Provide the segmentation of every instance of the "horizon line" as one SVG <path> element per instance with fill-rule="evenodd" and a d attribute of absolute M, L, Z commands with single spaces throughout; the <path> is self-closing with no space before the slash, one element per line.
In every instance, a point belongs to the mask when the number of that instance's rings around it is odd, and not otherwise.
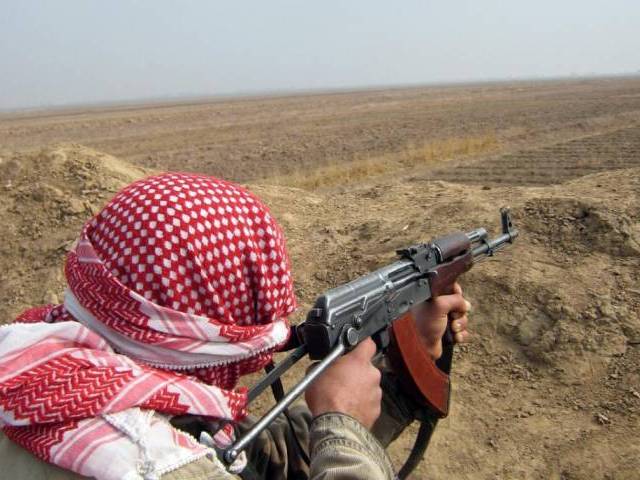
<path fill-rule="evenodd" d="M 467 86 L 487 84 L 565 81 L 594 80 L 613 78 L 631 78 L 640 77 L 640 70 L 636 72 L 606 73 L 597 73 L 580 75 L 540 76 L 504 78 L 494 78 L 467 80 L 450 80 L 427 82 L 412 82 L 392 84 L 368 85 L 354 85 L 338 87 L 318 88 L 289 88 L 257 90 L 241 90 L 234 92 L 211 94 L 180 94 L 149 97 L 138 97 L 127 99 L 108 101 L 58 103 L 42 106 L 10 108 L 6 109 L 0 107 L 0 115 L 7 118 L 14 115 L 23 116 L 71 112 L 79 110 L 85 111 L 96 110 L 122 110 L 144 108 L 158 108 L 167 106 L 188 106 L 194 104 L 212 103 L 229 101 L 252 100 L 263 98 L 281 98 L 301 96 L 314 96 L 338 94 L 418 88 Z"/>

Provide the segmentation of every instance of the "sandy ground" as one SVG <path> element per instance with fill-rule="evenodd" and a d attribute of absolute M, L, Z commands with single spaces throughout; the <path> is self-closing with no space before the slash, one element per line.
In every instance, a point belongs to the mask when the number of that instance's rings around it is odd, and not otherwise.
<path fill-rule="evenodd" d="M 63 284 L 61 261 L 83 224 L 120 187 L 154 169 L 196 170 L 225 175 L 246 183 L 269 204 L 286 231 L 301 308 L 298 320 L 318 293 L 391 261 L 395 249 L 453 230 L 483 226 L 496 233 L 499 207 L 509 203 L 522 234 L 513 248 L 493 260 L 481 263 L 463 278 L 463 287 L 473 304 L 474 343 L 456 350 L 452 415 L 440 425 L 426 458 L 413 478 L 499 479 L 637 479 L 640 468 L 640 147 L 640 79 L 490 85 L 231 101 L 205 104 L 0 116 L 0 320 L 9 321 L 26 306 L 60 301 Z M 302 162 L 308 168 L 339 158 L 347 162 L 362 154 L 389 154 L 430 139 L 479 134 L 490 131 L 500 139 L 500 152 L 445 160 L 441 164 L 398 172 L 393 178 L 378 177 L 314 192 L 269 184 L 260 180 Z M 413 442 L 412 428 L 391 447 L 392 456 L 399 465 Z"/>

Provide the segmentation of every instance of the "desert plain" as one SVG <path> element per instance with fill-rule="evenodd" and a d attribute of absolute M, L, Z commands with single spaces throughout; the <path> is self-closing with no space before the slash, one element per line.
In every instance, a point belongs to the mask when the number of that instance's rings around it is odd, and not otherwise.
<path fill-rule="evenodd" d="M 207 173 L 244 184 L 266 201 L 286 232 L 300 307 L 293 321 L 298 322 L 318 294 L 393 260 L 395 250 L 455 230 L 483 226 L 493 233 L 498 231 L 498 208 L 509 204 L 521 235 L 513 246 L 464 275 L 460 283 L 474 307 L 470 317 L 473 343 L 457 348 L 454 362 L 452 414 L 440 423 L 427 453 L 412 478 L 481 480 L 488 479 L 640 479 L 640 76 L 433 86 L 243 98 L 198 99 L 186 102 L 100 106 L 0 114 L 0 323 L 7 323 L 27 307 L 62 301 L 64 257 L 84 224 L 122 186 L 145 175 L 170 170 Z M 390 447 L 392 458 L 399 467 L 412 445 L 416 429 L 412 426 Z M 263 396 L 255 408 L 263 412 L 271 400 Z M 302 374 L 302 367 L 287 380 L 288 385 Z"/>

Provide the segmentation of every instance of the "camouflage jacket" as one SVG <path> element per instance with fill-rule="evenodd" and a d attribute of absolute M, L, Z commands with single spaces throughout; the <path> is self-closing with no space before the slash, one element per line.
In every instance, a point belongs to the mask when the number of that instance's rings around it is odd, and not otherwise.
<path fill-rule="evenodd" d="M 436 419 L 427 414 L 411 400 L 401 393 L 400 385 L 392 373 L 384 372 L 383 377 L 383 403 L 382 414 L 370 432 L 354 419 L 340 413 L 328 413 L 313 419 L 305 405 L 298 405 L 290 410 L 291 425 L 284 417 L 279 418 L 255 440 L 247 451 L 248 465 L 239 477 L 226 473 L 218 460 L 205 458 L 189 464 L 162 476 L 162 480 L 202 480 L 225 479 L 260 480 L 297 479 L 324 480 L 387 480 L 395 477 L 392 465 L 384 449 L 393 440 L 417 417 L 422 416 L 435 428 Z M 0 432 L 0 464 L 3 470 L 2 478 L 41 480 L 73 480 L 85 478 L 39 460 L 28 452 L 10 441 Z M 310 468 L 304 463 L 300 448 L 305 449 L 311 460 Z M 240 432 L 247 429 L 252 423 L 252 419 L 248 419 L 237 427 Z"/>

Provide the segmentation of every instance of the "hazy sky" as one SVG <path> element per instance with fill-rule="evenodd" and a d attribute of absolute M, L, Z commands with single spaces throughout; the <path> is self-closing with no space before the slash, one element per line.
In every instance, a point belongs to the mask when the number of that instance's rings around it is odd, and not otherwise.
<path fill-rule="evenodd" d="M 327 88 L 450 81 L 629 72 L 640 72 L 640 0 L 395 0 L 248 1 L 184 0 L 0 0 L 0 109 L 69 104 L 184 95 L 209 95 L 277 90 Z"/>

